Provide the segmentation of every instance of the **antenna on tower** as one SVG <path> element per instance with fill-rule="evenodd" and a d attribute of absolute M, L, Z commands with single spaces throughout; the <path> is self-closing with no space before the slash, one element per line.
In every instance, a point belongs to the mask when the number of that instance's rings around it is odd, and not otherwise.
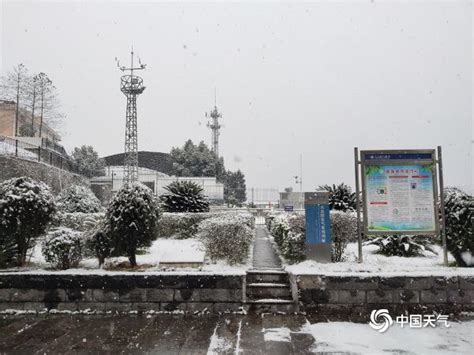
<path fill-rule="evenodd" d="M 125 143 L 124 166 L 124 182 L 132 182 L 138 180 L 138 148 L 137 125 L 137 114 L 136 99 L 137 95 L 141 94 L 145 89 L 142 78 L 134 74 L 134 71 L 139 70 L 144 70 L 146 65 L 141 63 L 140 57 L 139 59 L 138 57 L 139 67 L 134 67 L 134 58 L 133 45 L 130 53 L 131 61 L 130 67 L 122 66 L 117 58 L 115 58 L 118 68 L 123 72 L 129 71 L 131 73 L 121 77 L 121 90 L 127 98 L 126 117 Z"/>
<path fill-rule="evenodd" d="M 219 118 L 221 118 L 222 114 L 218 112 L 217 108 L 216 89 L 216 87 L 214 91 L 215 104 L 214 108 L 209 114 L 211 120 L 212 121 L 207 123 L 207 127 L 211 128 L 212 136 L 211 138 L 212 140 L 211 150 L 215 153 L 218 158 L 219 156 L 219 142 L 220 130 L 221 126 L 219 122 Z M 208 113 L 206 113 L 205 116 L 208 117 Z"/>

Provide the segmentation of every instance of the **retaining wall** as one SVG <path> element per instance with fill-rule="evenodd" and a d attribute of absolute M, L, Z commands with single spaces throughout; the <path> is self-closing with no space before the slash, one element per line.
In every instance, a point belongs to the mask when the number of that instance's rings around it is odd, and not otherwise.
<path fill-rule="evenodd" d="M 6 180 L 15 177 L 26 176 L 43 182 L 50 186 L 54 193 L 58 193 L 63 189 L 73 184 L 88 185 L 88 179 L 80 175 L 48 165 L 44 163 L 7 156 L 0 156 L 0 181 Z"/>
<path fill-rule="evenodd" d="M 181 311 L 192 313 L 206 309 L 210 312 L 238 311 L 242 304 L 244 275 L 139 275 L 135 274 L 127 275 L 107 275 L 41 274 L 0 274 L 0 312 L 9 309 L 31 311 L 57 310 L 62 311 L 82 311 L 86 310 L 127 312 L 132 311 L 162 311 L 166 312 Z"/>
<path fill-rule="evenodd" d="M 430 311 L 434 310 L 454 312 L 465 311 L 474 311 L 474 273 L 472 276 L 428 277 L 383 277 L 377 276 L 361 277 L 315 275 L 292 275 L 299 290 L 300 311 L 329 313 L 333 312 L 354 313 L 365 313 L 374 309 L 386 308 L 400 312 L 416 309 Z"/>

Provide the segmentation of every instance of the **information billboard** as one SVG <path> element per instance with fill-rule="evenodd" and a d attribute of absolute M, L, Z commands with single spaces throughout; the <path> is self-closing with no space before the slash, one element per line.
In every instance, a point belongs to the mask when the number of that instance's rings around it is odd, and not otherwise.
<path fill-rule="evenodd" d="M 434 150 L 424 150 L 422 151 L 361 151 L 362 179 L 362 196 L 364 208 L 364 234 L 438 234 L 439 224 L 436 205 L 437 195 L 436 163 Z"/>

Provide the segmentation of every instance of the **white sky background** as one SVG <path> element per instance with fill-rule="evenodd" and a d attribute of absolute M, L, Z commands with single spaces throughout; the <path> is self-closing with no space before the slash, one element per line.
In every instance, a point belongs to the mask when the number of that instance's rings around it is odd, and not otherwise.
<path fill-rule="evenodd" d="M 49 74 L 59 90 L 67 118 L 63 143 L 68 149 L 83 144 L 93 145 L 102 156 L 123 151 L 126 100 L 119 87 L 121 73 L 115 65 L 115 56 L 128 65 L 131 44 L 148 68 L 141 73 L 147 88 L 138 100 L 139 150 L 168 152 L 172 146 L 182 146 L 186 138 L 211 143 L 204 113 L 213 107 L 216 85 L 218 107 L 223 113 L 220 149 L 228 169 L 242 169 L 246 175 L 248 187 L 295 187 L 293 176 L 299 174 L 299 154 L 303 153 L 304 189 L 311 190 L 320 184 L 344 182 L 354 185 L 353 147 L 376 149 L 432 148 L 442 144 L 444 151 L 445 183 L 472 189 L 473 168 L 472 76 L 473 10 L 471 1 L 431 2 L 385 2 L 356 1 L 340 3 L 322 2 L 307 4 L 237 3 L 148 3 L 72 2 L 2 2 L 1 69 L 3 74 L 21 61 L 33 72 L 43 71 Z"/>

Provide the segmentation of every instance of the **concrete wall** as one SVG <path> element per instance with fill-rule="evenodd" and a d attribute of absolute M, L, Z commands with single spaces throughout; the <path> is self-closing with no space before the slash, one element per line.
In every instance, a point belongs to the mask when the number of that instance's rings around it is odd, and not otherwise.
<path fill-rule="evenodd" d="M 88 179 L 82 176 L 42 163 L 8 156 L 0 156 L 0 181 L 6 180 L 14 177 L 27 176 L 44 182 L 51 187 L 54 193 L 59 193 L 63 189 L 72 184 L 77 184 L 88 185 Z"/>
<path fill-rule="evenodd" d="M 0 274 L 0 312 L 8 309 L 36 311 L 56 309 L 60 311 L 79 311 L 83 310 L 128 312 L 133 311 L 158 311 L 171 312 L 176 310 L 192 313 L 206 309 L 211 312 L 238 311 L 242 305 L 244 276 L 238 275 L 228 275 L 224 276 L 214 275 L 133 275 L 116 275 L 38 274 Z"/>
<path fill-rule="evenodd" d="M 369 312 L 373 309 L 385 308 L 398 311 L 414 309 L 425 309 L 430 310 L 435 309 L 445 311 L 474 311 L 474 276 L 434 277 L 355 277 L 312 275 L 292 275 L 299 289 L 299 297 L 301 309 L 310 312 L 335 312 L 339 311 L 352 313 Z"/>

